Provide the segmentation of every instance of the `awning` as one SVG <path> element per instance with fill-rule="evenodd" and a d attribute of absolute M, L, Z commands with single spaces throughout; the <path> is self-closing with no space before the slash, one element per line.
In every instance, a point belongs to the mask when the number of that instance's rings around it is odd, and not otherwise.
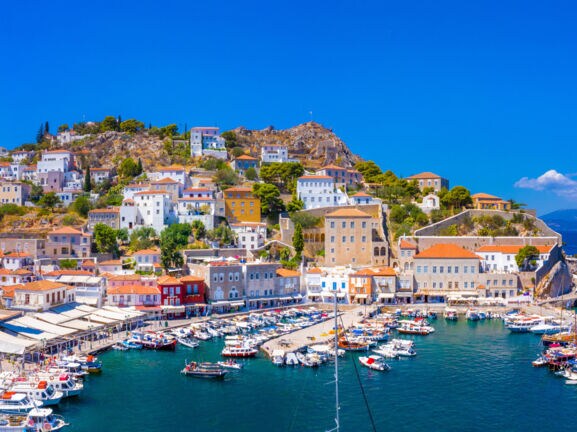
<path fill-rule="evenodd" d="M 20 326 L 33 328 L 46 332 L 62 336 L 69 335 L 76 331 L 62 326 L 53 324 L 34 318 L 30 316 L 24 316 L 17 319 L 10 321 L 10 324 L 20 325 Z"/>
<path fill-rule="evenodd" d="M 233 307 L 243 307 L 245 306 L 245 302 L 243 301 L 234 301 L 229 304 Z"/>
<path fill-rule="evenodd" d="M 380 293 L 378 296 L 379 299 L 388 299 L 395 298 L 395 293 Z"/>
<path fill-rule="evenodd" d="M 293 299 L 293 297 L 280 297 L 279 300 L 284 301 L 292 301 Z"/>
<path fill-rule="evenodd" d="M 161 311 L 161 307 L 159 306 L 136 306 L 137 311 L 142 312 L 159 312 Z"/>
<path fill-rule="evenodd" d="M 89 305 L 93 306 L 97 306 L 98 304 L 99 298 L 94 296 L 82 296 L 76 295 L 76 300 L 80 303 Z"/>
<path fill-rule="evenodd" d="M 230 302 L 228 301 L 219 301 L 211 303 L 211 306 L 218 307 L 222 306 L 226 306 L 230 305 Z"/>
<path fill-rule="evenodd" d="M 337 297 L 339 298 L 343 298 L 346 297 L 346 293 L 344 293 L 340 292 L 342 293 L 337 293 Z"/>
<path fill-rule="evenodd" d="M 295 299 L 299 299 L 299 300 L 303 298 L 304 297 L 300 294 L 298 294 L 292 297 Z"/>
<path fill-rule="evenodd" d="M 310 298 L 320 297 L 322 295 L 319 293 L 310 293 L 306 295 Z"/>
<path fill-rule="evenodd" d="M 368 294 L 356 294 L 355 297 L 355 299 L 366 299 L 368 298 Z"/>
<path fill-rule="evenodd" d="M 185 311 L 185 306 L 184 306 L 163 305 L 162 304 L 161 308 L 164 312 L 169 313 L 184 313 Z"/>
<path fill-rule="evenodd" d="M 97 323 L 93 323 L 83 320 L 75 319 L 62 324 L 60 325 L 80 331 L 97 330 L 103 327 L 103 324 Z"/>
<path fill-rule="evenodd" d="M 412 297 L 413 295 L 413 293 L 411 292 L 396 292 L 396 294 L 395 294 L 397 298 L 400 297 Z"/>
<path fill-rule="evenodd" d="M 10 354 L 22 354 L 26 348 L 38 344 L 38 342 L 34 340 L 31 340 L 13 336 L 8 334 L 4 332 L 0 332 L 0 352 Z"/>

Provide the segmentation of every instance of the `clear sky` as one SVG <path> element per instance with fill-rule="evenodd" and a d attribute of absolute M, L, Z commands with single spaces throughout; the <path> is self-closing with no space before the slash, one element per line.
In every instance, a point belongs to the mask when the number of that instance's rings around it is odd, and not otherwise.
<path fill-rule="evenodd" d="M 0 145 L 9 148 L 33 141 L 40 122 L 49 121 L 53 130 L 61 123 L 101 119 L 106 115 L 119 115 L 157 124 L 217 125 L 226 130 L 241 125 L 251 128 L 289 127 L 312 119 L 332 128 L 355 152 L 402 176 L 430 170 L 449 178 L 452 185 L 463 184 L 475 192 L 485 192 L 527 203 L 541 214 L 560 208 L 577 208 L 577 5 L 572 1 L 367 1 L 170 1 L 100 1 L 96 3 L 21 0 L 3 3 L 0 21 Z"/>

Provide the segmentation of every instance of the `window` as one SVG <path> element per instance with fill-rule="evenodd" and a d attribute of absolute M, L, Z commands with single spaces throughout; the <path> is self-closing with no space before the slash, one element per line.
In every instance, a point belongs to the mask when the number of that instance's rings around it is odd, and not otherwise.
<path fill-rule="evenodd" d="M 450 280 L 448 283 L 448 289 L 452 289 L 452 283 Z"/>
<path fill-rule="evenodd" d="M 423 273 L 428 273 L 428 266 L 426 265 L 424 266 L 423 267 Z"/>
<path fill-rule="evenodd" d="M 192 293 L 192 286 L 189 284 L 187 284 L 186 289 L 186 293 L 187 295 L 191 295 Z"/>
<path fill-rule="evenodd" d="M 450 267 L 452 266 L 447 266 L 447 273 L 451 273 L 452 268 Z"/>
<path fill-rule="evenodd" d="M 438 267 L 434 266 L 432 268 L 432 273 L 437 273 L 437 268 Z"/>
<path fill-rule="evenodd" d="M 330 242 L 333 243 L 335 242 L 335 236 L 331 236 L 330 238 Z"/>
<path fill-rule="evenodd" d="M 442 289 L 443 287 L 443 282 L 439 282 L 439 288 Z"/>
<path fill-rule="evenodd" d="M 417 266 L 417 273 L 421 273 L 422 267 L 421 266 Z"/>
<path fill-rule="evenodd" d="M 458 266 L 454 266 L 454 273 L 457 274 L 459 273 L 459 268 Z"/>
<path fill-rule="evenodd" d="M 341 224 L 343 229 L 347 228 L 346 227 L 346 222 L 344 221 L 343 220 L 342 224 Z"/>
<path fill-rule="evenodd" d="M 468 273 L 468 267 L 466 266 L 464 266 L 464 272 L 465 274 Z"/>
<path fill-rule="evenodd" d="M 454 284 L 456 290 L 457 289 L 459 288 L 459 282 L 457 281 L 456 280 Z"/>
<path fill-rule="evenodd" d="M 444 273 L 444 266 L 439 266 L 439 273 Z"/>
<path fill-rule="evenodd" d="M 342 236 L 342 243 L 346 243 L 346 236 Z"/>
<path fill-rule="evenodd" d="M 350 242 L 353 243 L 354 243 L 355 239 L 354 241 L 354 236 L 350 236 Z"/>
<path fill-rule="evenodd" d="M 332 221 L 330 223 L 330 228 L 335 228 L 335 223 L 336 222 Z"/>
<path fill-rule="evenodd" d="M 180 287 L 177 286 L 176 289 L 176 294 L 179 295 L 180 295 Z"/>
<path fill-rule="evenodd" d="M 354 221 L 351 221 L 350 223 L 350 227 L 352 230 L 355 226 L 355 225 Z"/>
<path fill-rule="evenodd" d="M 472 266 L 470 267 L 471 273 L 475 273 L 475 266 Z"/>

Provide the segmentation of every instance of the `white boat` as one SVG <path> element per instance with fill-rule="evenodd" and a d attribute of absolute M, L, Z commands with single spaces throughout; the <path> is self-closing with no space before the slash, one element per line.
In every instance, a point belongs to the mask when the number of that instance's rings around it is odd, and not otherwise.
<path fill-rule="evenodd" d="M 568 326 L 564 326 L 556 324 L 551 324 L 541 323 L 529 328 L 529 332 L 536 334 L 556 334 L 568 330 Z"/>
<path fill-rule="evenodd" d="M 257 354 L 258 350 L 252 347 L 248 346 L 225 346 L 221 353 L 222 356 L 227 357 L 233 357 L 246 358 L 253 357 Z"/>
<path fill-rule="evenodd" d="M 10 391 L 26 394 L 29 398 L 42 402 L 42 406 L 48 406 L 57 405 L 61 400 L 63 396 L 63 392 L 56 391 L 52 385 L 49 385 L 47 381 L 31 382 L 28 381 L 24 382 L 15 381 L 10 388 Z"/>
<path fill-rule="evenodd" d="M 294 352 L 290 352 L 286 354 L 285 360 L 285 364 L 289 366 L 295 366 L 299 364 L 299 361 L 295 353 Z"/>
<path fill-rule="evenodd" d="M 298 352 L 297 351 L 296 356 L 298 360 L 303 366 L 310 367 L 318 367 L 322 362 L 321 357 L 316 354 L 305 354 Z"/>
<path fill-rule="evenodd" d="M 383 346 L 373 349 L 373 352 L 385 358 L 394 359 L 395 359 L 399 358 L 399 354 L 392 347 L 383 345 Z"/>
<path fill-rule="evenodd" d="M 369 356 L 363 356 L 359 357 L 359 362 L 364 366 L 370 369 L 380 371 L 387 371 L 392 368 L 384 361 L 383 357 L 376 355 L 371 355 Z"/>
<path fill-rule="evenodd" d="M 47 372 L 40 372 L 37 376 L 40 380 L 44 380 L 48 382 L 55 390 L 63 393 L 64 397 L 71 397 L 80 395 L 84 388 L 83 384 L 81 382 L 75 381 L 71 375 L 66 373 L 56 374 L 50 374 Z"/>
<path fill-rule="evenodd" d="M 458 313 L 456 309 L 450 308 L 446 308 L 443 314 L 445 319 L 447 320 L 454 321 L 458 320 Z"/>
<path fill-rule="evenodd" d="M 61 416 L 54 415 L 52 409 L 48 408 L 33 408 L 26 416 L 22 415 L 4 415 L 0 417 L 0 432 L 34 432 L 57 431 L 68 425 Z"/>
<path fill-rule="evenodd" d="M 126 347 L 126 346 L 119 342 L 111 346 L 111 349 L 119 351 L 127 351 L 131 348 Z"/>
<path fill-rule="evenodd" d="M 5 413 L 17 414 L 20 413 L 27 413 L 33 409 L 42 406 L 42 402 L 30 399 L 27 394 L 21 393 L 17 393 L 13 391 L 4 391 L 0 397 L 0 412 Z"/>
<path fill-rule="evenodd" d="M 525 333 L 530 331 L 530 329 L 538 325 L 542 324 L 542 319 L 538 318 L 526 317 L 528 318 L 523 318 L 515 320 L 506 326 L 511 332 L 518 333 Z"/>
<path fill-rule="evenodd" d="M 285 362 L 285 351 L 283 350 L 274 350 L 271 357 L 272 359 L 272 363 L 277 366 L 284 366 Z"/>
<path fill-rule="evenodd" d="M 199 343 L 196 341 L 192 339 L 184 337 L 177 337 L 177 342 L 184 346 L 188 347 L 189 348 L 195 348 L 199 346 Z"/>
<path fill-rule="evenodd" d="M 212 336 L 207 333 L 203 331 L 195 331 L 194 333 L 194 337 L 203 341 L 207 341 L 213 338 L 212 337 Z"/>
<path fill-rule="evenodd" d="M 426 320 L 417 320 L 411 321 L 406 320 L 400 321 L 400 325 L 398 329 L 397 327 L 397 332 L 401 334 L 420 335 L 427 335 L 434 332 L 435 330 L 433 327 L 426 324 Z"/>
<path fill-rule="evenodd" d="M 218 365 L 224 368 L 239 370 L 243 368 L 243 365 L 231 359 L 231 360 L 217 362 Z"/>

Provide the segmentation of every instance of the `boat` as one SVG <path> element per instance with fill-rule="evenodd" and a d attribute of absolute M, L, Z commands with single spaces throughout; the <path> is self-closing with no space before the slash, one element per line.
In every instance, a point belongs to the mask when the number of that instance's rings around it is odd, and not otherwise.
<path fill-rule="evenodd" d="M 299 361 L 294 352 L 290 352 L 286 354 L 285 360 L 285 364 L 289 366 L 295 366 L 299 364 Z"/>
<path fill-rule="evenodd" d="M 390 347 L 388 344 L 382 346 L 375 349 L 373 349 L 373 352 L 385 358 L 394 359 L 398 359 L 399 355 L 394 348 Z"/>
<path fill-rule="evenodd" d="M 417 319 L 413 321 L 406 320 L 400 322 L 400 326 L 396 329 L 400 334 L 423 335 L 428 335 L 434 332 L 434 328 L 426 324 L 426 320 L 419 320 Z"/>
<path fill-rule="evenodd" d="M 217 379 L 223 379 L 228 372 L 225 368 L 215 363 L 207 363 L 209 362 L 198 363 L 193 361 L 187 364 L 184 369 L 182 369 L 181 373 L 188 376 L 196 377 L 200 378 Z"/>
<path fill-rule="evenodd" d="M 55 390 L 63 393 L 64 397 L 71 397 L 80 395 L 84 388 L 83 383 L 75 381 L 71 375 L 67 373 L 55 374 L 50 374 L 47 372 L 41 372 L 36 376 L 41 380 L 46 380 Z"/>
<path fill-rule="evenodd" d="M 243 365 L 231 359 L 230 359 L 226 361 L 221 361 L 217 362 L 218 365 L 224 368 L 239 370 L 243 368 Z"/>
<path fill-rule="evenodd" d="M 576 343 L 577 342 L 577 338 L 574 333 L 566 332 L 550 335 L 546 334 L 542 336 L 542 342 L 545 347 L 548 347 L 555 344 L 558 344 L 563 346 Z"/>
<path fill-rule="evenodd" d="M 125 346 L 120 342 L 117 343 L 111 346 L 111 349 L 119 351 L 127 351 L 131 348 L 129 348 Z"/>
<path fill-rule="evenodd" d="M 308 367 L 316 367 L 320 366 L 321 363 L 322 365 L 322 360 L 318 354 L 305 354 L 297 351 L 296 356 L 298 360 L 303 366 Z"/>
<path fill-rule="evenodd" d="M 346 351 L 368 351 L 369 347 L 369 344 L 365 342 L 356 342 L 350 341 L 344 338 L 340 338 L 338 342 L 338 347 L 345 350 Z"/>
<path fill-rule="evenodd" d="M 540 355 L 533 361 L 532 362 L 532 366 L 536 367 L 540 367 L 545 366 L 548 364 L 548 361 L 544 356 Z"/>
<path fill-rule="evenodd" d="M 48 382 L 43 380 L 38 382 L 22 381 L 15 381 L 10 387 L 10 391 L 25 394 L 30 398 L 36 401 L 41 401 L 43 406 L 48 406 L 57 405 L 61 400 L 63 396 L 63 393 L 55 390 L 53 386 L 48 384 Z"/>
<path fill-rule="evenodd" d="M 472 321 L 476 321 L 480 320 L 480 316 L 478 312 L 476 310 L 472 309 L 468 309 L 465 315 L 467 320 Z"/>
<path fill-rule="evenodd" d="M 133 332 L 132 335 L 135 342 L 141 345 L 143 349 L 159 350 L 164 351 L 173 351 L 176 349 L 177 341 L 173 336 L 166 335 L 162 333 L 151 333 Z"/>
<path fill-rule="evenodd" d="M 387 364 L 381 356 L 377 355 L 371 355 L 369 356 L 363 356 L 359 357 L 359 362 L 364 366 L 370 369 L 380 371 L 387 371 L 391 369 L 390 365 Z"/>
<path fill-rule="evenodd" d="M 534 326 L 529 329 L 530 332 L 534 334 L 545 334 L 550 335 L 559 333 L 563 331 L 567 331 L 569 326 L 564 326 L 556 324 L 541 323 Z"/>
<path fill-rule="evenodd" d="M 34 432 L 57 431 L 68 425 L 61 416 L 54 415 L 52 409 L 48 408 L 34 408 L 26 415 L 4 415 L 0 417 L 0 432 Z"/>
<path fill-rule="evenodd" d="M 199 346 L 199 342 L 198 342 L 193 339 L 188 338 L 184 337 L 178 337 L 177 339 L 178 343 L 185 346 L 189 348 L 196 348 Z"/>
<path fill-rule="evenodd" d="M 6 391 L 1 394 L 0 399 L 0 413 L 12 413 L 16 414 L 23 413 L 27 413 L 33 409 L 43 405 L 41 401 L 32 400 L 27 394 L 14 392 L 15 391 Z"/>
<path fill-rule="evenodd" d="M 529 332 L 531 328 L 535 327 L 543 323 L 542 318 L 528 317 L 524 317 L 514 320 L 505 326 L 513 333 L 525 333 Z"/>
<path fill-rule="evenodd" d="M 272 363 L 277 366 L 284 366 L 285 362 L 285 351 L 283 350 L 274 350 L 271 357 L 272 359 Z"/>
<path fill-rule="evenodd" d="M 122 341 L 121 340 L 120 344 L 128 349 L 142 349 L 142 345 L 140 343 L 133 339 L 126 339 Z"/>
<path fill-rule="evenodd" d="M 220 354 L 225 357 L 229 357 L 248 358 L 253 357 L 257 354 L 258 350 L 252 347 L 248 346 L 225 346 L 225 347 Z"/>
<path fill-rule="evenodd" d="M 457 321 L 458 319 L 458 313 L 456 309 L 450 308 L 446 308 L 443 314 L 445 319 L 451 321 Z"/>

